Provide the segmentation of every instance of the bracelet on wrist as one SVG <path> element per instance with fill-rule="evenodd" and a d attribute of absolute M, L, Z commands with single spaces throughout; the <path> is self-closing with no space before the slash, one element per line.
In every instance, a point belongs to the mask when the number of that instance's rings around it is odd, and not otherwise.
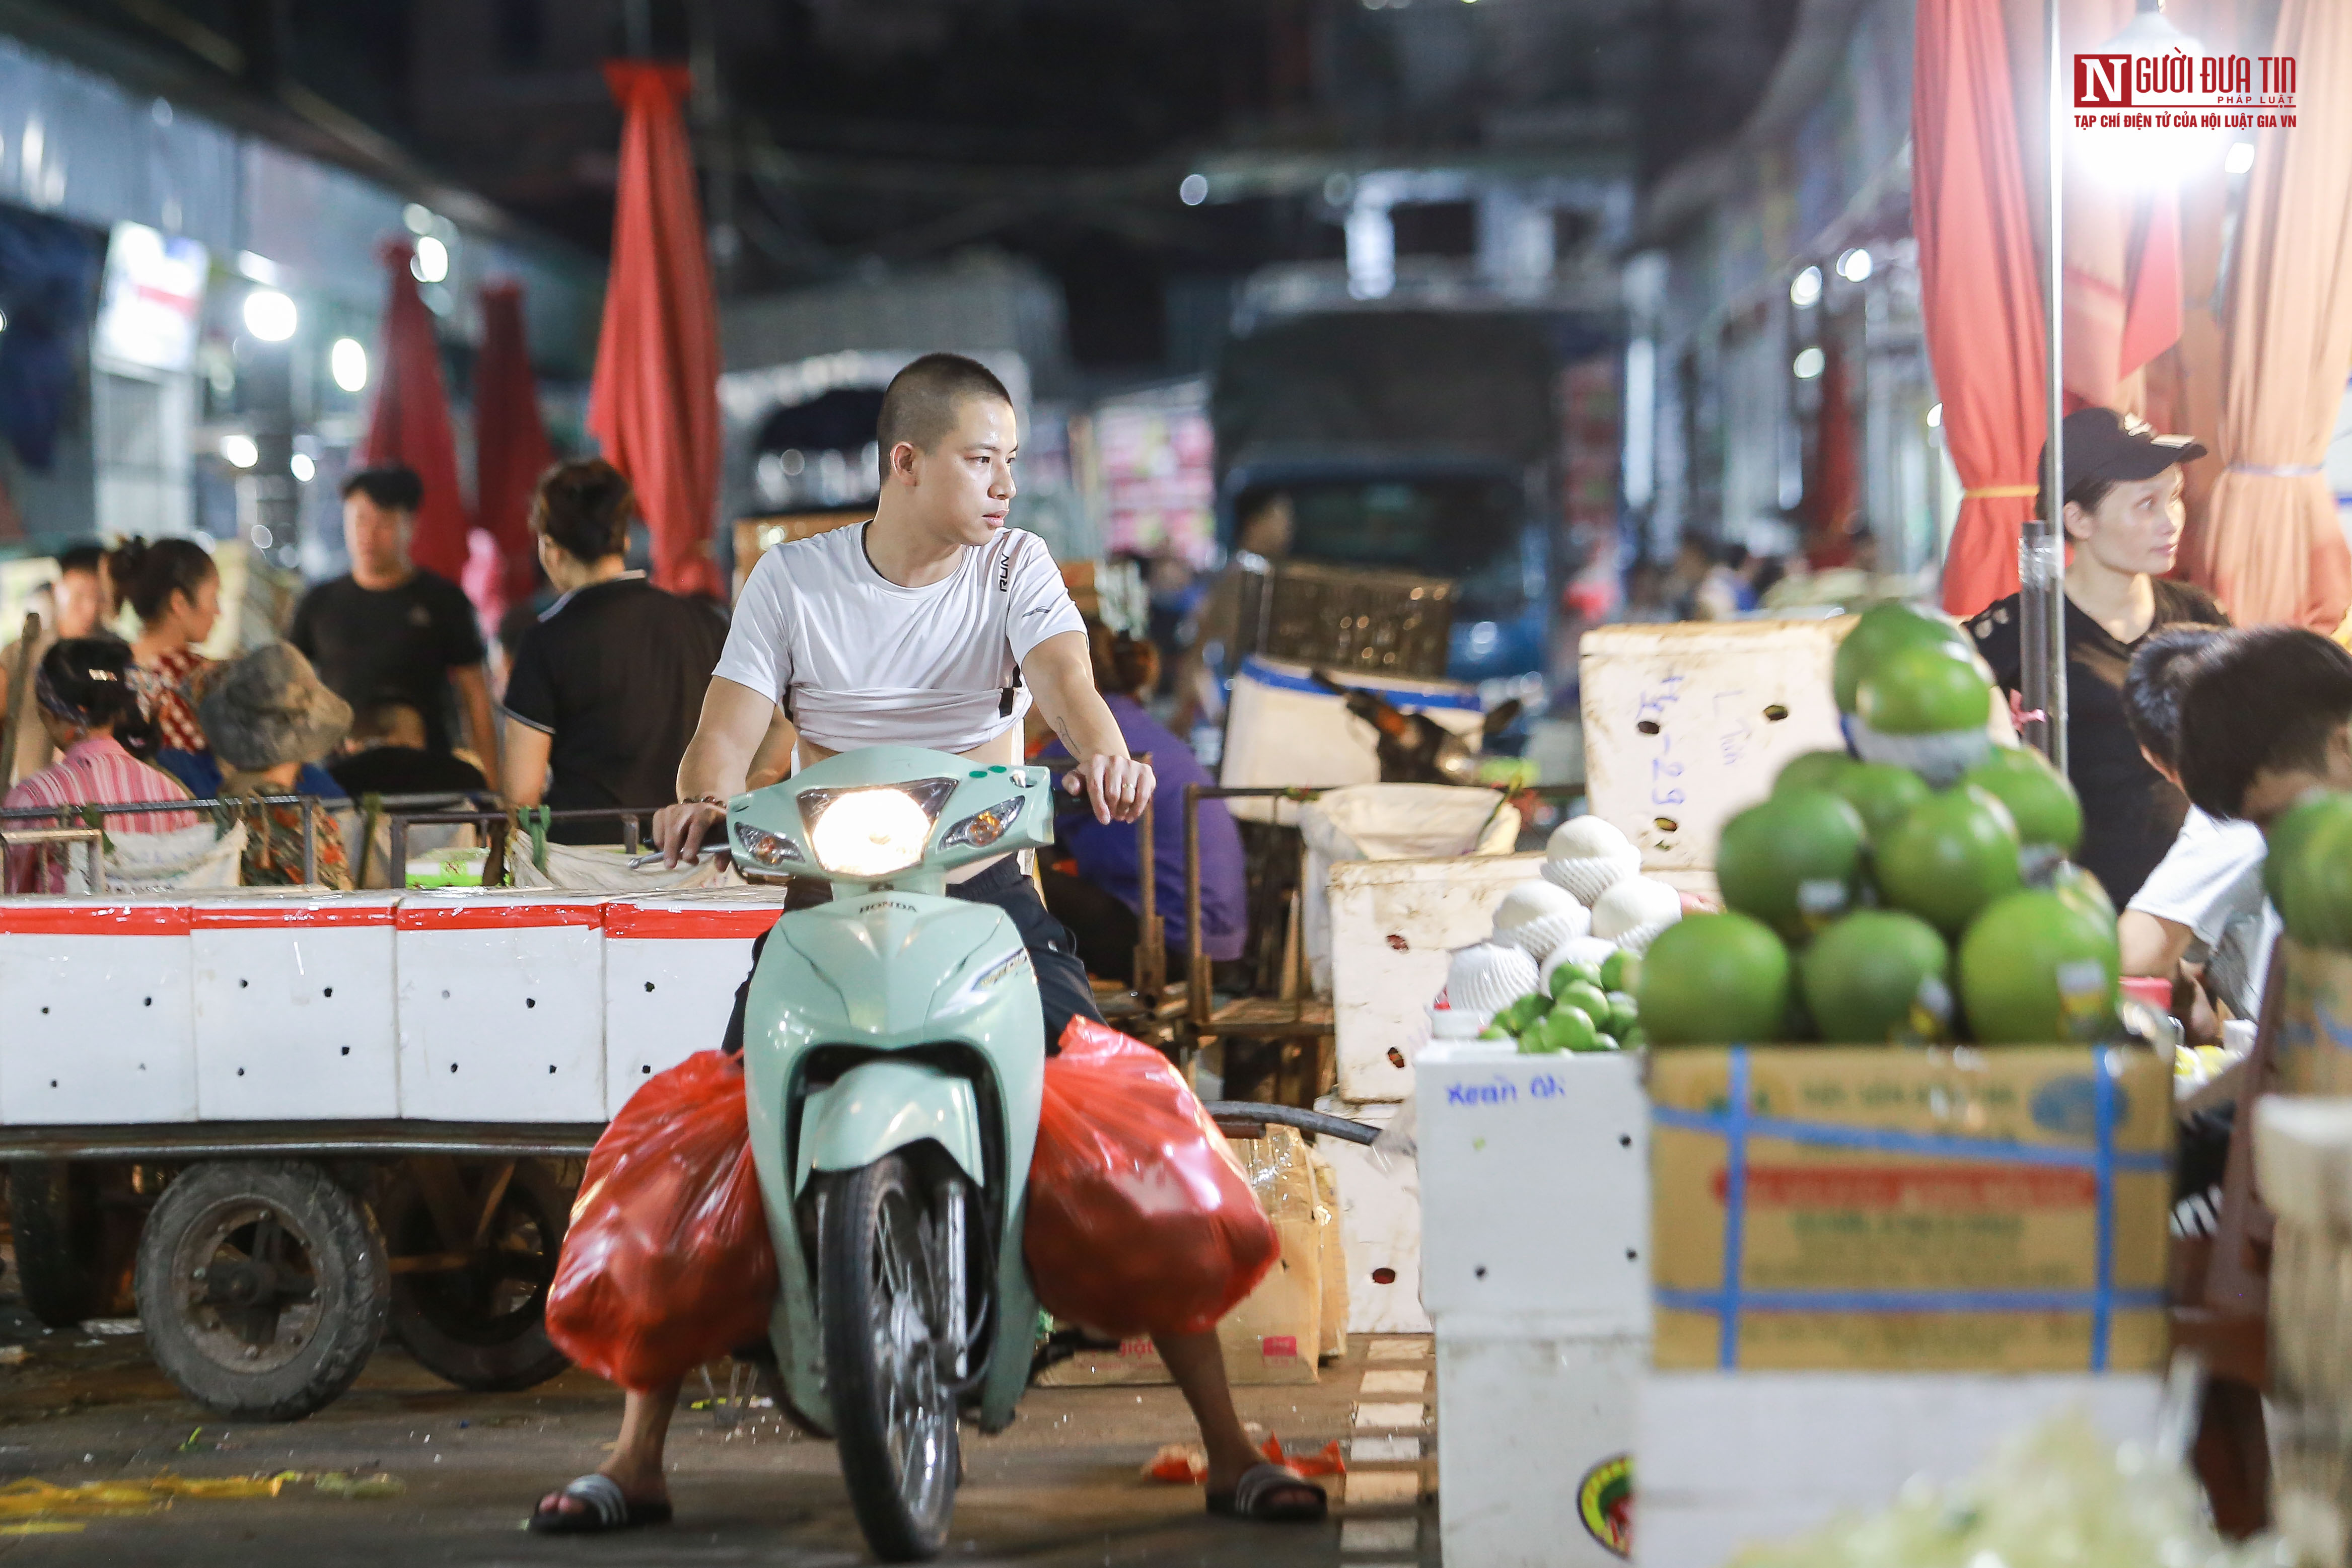
<path fill-rule="evenodd" d="M 724 809 L 728 803 L 724 798 L 707 794 L 682 799 L 680 804 L 697 804 L 707 805 Z"/>

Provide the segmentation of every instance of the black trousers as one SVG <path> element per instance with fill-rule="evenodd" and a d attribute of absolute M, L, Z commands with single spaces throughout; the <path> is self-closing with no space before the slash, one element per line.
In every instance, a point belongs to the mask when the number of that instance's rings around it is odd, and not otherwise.
<path fill-rule="evenodd" d="M 949 897 L 993 905 L 1008 914 L 1029 952 L 1038 986 L 1048 1055 L 1057 1054 L 1062 1035 L 1072 1017 L 1083 1016 L 1099 1024 L 1104 1021 L 1069 930 L 1047 911 L 1030 879 L 1021 871 L 1017 858 L 1008 856 L 970 879 L 947 887 Z M 738 987 L 721 1049 L 730 1055 L 740 1052 L 744 1042 L 751 974 Z M 831 901 L 830 885 L 814 879 L 795 879 L 786 903 L 787 911 Z M 755 971 L 768 936 L 764 932 L 754 943 L 751 966 Z"/>
<path fill-rule="evenodd" d="M 1076 954 L 1089 973 L 1133 986 L 1135 956 L 1140 932 L 1139 917 L 1115 895 L 1082 879 L 1050 869 L 1042 871 L 1045 909 L 1074 933 Z M 1171 942 L 1165 948 L 1165 973 L 1170 980 L 1181 983 L 1189 973 L 1189 952 L 1183 945 Z"/>

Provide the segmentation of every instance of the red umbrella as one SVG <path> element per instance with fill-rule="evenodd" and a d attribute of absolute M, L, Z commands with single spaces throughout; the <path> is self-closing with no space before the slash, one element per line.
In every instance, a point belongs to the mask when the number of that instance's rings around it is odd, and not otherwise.
<path fill-rule="evenodd" d="M 690 147 L 677 105 L 691 83 L 683 66 L 614 60 L 604 67 L 610 89 L 625 112 L 611 266 L 587 425 L 610 459 L 630 478 L 654 541 L 654 580 L 674 593 L 721 595 L 720 583 L 709 549 L 721 457 L 716 383 L 719 369 L 716 312 Z"/>
<path fill-rule="evenodd" d="M 1942 405 L 1942 427 L 1965 490 L 1944 573 L 1944 606 L 1955 615 L 1970 616 L 2018 588 L 2017 547 L 2022 521 L 2032 514 L 2044 422 L 2042 297 L 2020 158 L 2007 40 L 2000 11 L 1978 0 L 1921 0 L 1916 12 L 1914 99 L 1914 213 L 1919 249 L 1925 331 Z"/>
<path fill-rule="evenodd" d="M 467 562 L 468 522 L 459 481 L 450 418 L 433 316 L 421 300 L 411 268 L 414 252 L 407 240 L 393 240 L 379 249 L 392 280 L 380 358 L 382 369 L 362 458 L 366 465 L 404 464 L 419 475 L 425 490 L 410 544 L 414 563 L 456 582 Z"/>
<path fill-rule="evenodd" d="M 536 586 L 536 555 L 528 514 L 536 483 L 555 458 L 542 423 L 523 324 L 520 284 L 501 279 L 482 289 L 484 337 L 475 379 L 478 524 L 495 541 L 501 568 L 498 582 L 498 610 L 528 601 Z"/>

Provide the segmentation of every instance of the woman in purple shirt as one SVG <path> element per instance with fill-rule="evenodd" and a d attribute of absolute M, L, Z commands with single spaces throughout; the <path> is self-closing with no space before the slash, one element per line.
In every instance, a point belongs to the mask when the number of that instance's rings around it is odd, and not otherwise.
<path fill-rule="evenodd" d="M 1155 824 L 1156 907 L 1163 921 L 1170 979 L 1183 980 L 1189 968 L 1181 804 L 1185 784 L 1214 785 L 1215 781 L 1180 738 L 1148 713 L 1140 699 L 1159 683 L 1160 657 L 1152 643 L 1087 623 L 1095 679 L 1132 754 L 1150 757 L 1160 784 Z M 1139 929 L 1140 861 L 1139 835 L 1135 824 L 1097 822 L 1091 814 L 1078 809 L 1058 818 L 1059 837 L 1077 863 L 1076 877 L 1048 869 L 1042 875 L 1046 907 L 1073 931 L 1081 960 L 1094 975 L 1131 984 Z M 1240 957 L 1247 931 L 1243 846 L 1236 826 L 1222 800 L 1202 801 L 1198 816 L 1204 953 L 1214 962 Z M 1057 742 L 1045 754 L 1064 754 Z"/>

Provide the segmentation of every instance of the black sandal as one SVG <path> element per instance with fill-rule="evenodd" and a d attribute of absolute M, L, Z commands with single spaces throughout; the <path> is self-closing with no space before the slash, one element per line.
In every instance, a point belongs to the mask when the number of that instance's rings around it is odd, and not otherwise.
<path fill-rule="evenodd" d="M 601 1473 L 590 1473 L 567 1483 L 557 1496 L 577 1500 L 582 1507 L 568 1510 L 543 1503 L 529 1517 L 529 1529 L 541 1533 L 604 1533 L 672 1522 L 673 1510 L 669 1501 L 631 1501 L 614 1479 Z"/>
<path fill-rule="evenodd" d="M 1328 1516 L 1328 1501 L 1325 1490 L 1286 1466 L 1267 1462 L 1257 1465 L 1244 1473 L 1231 1493 L 1209 1493 L 1206 1501 L 1211 1514 L 1267 1523 L 1301 1523 L 1319 1521 Z M 1312 1493 L 1312 1502 L 1297 1500 L 1297 1493 Z"/>

